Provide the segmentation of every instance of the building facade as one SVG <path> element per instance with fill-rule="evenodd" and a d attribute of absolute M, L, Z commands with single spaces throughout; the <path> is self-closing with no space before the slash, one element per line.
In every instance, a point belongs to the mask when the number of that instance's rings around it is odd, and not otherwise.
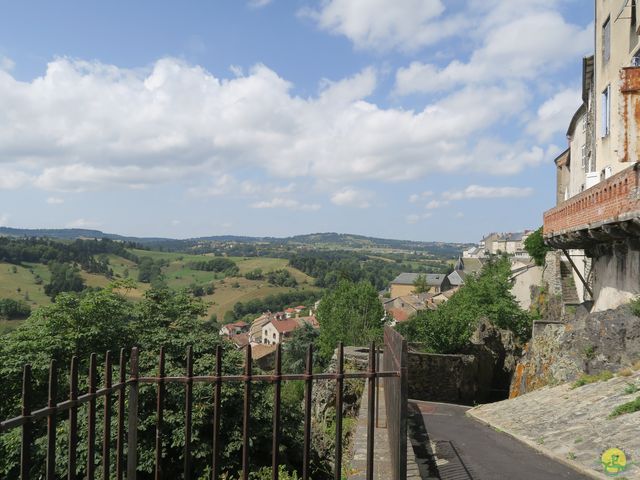
<path fill-rule="evenodd" d="M 640 149 L 640 47 L 638 6 L 636 0 L 595 0 L 595 31 L 594 56 L 583 59 L 583 103 L 574 116 L 567 132 L 568 149 L 556 159 L 557 173 L 557 206 L 544 214 L 544 237 L 548 244 L 561 250 L 574 275 L 580 300 L 592 300 L 595 311 L 616 307 L 640 294 L 640 173 L 638 165 Z"/>

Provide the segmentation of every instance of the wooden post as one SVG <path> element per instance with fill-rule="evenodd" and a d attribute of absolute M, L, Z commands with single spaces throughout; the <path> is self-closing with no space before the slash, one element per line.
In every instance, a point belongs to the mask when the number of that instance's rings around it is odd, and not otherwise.
<path fill-rule="evenodd" d="M 138 378 L 139 374 L 138 369 L 138 347 L 133 347 L 131 353 L 131 382 L 129 392 L 128 430 L 127 461 L 127 480 L 135 480 L 137 468 L 137 438 L 138 416 Z"/>

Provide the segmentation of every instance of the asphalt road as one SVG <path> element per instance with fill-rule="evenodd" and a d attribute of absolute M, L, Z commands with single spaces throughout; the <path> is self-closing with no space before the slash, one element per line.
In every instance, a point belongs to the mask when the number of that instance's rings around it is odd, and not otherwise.
<path fill-rule="evenodd" d="M 423 479 L 438 477 L 444 480 L 556 480 L 560 479 L 585 480 L 590 478 L 537 452 L 507 435 L 494 430 L 466 416 L 465 411 L 470 407 L 429 402 L 409 401 L 409 427 L 414 451 L 423 461 L 419 462 Z M 437 459 L 430 458 L 425 447 L 430 442 L 436 442 Z"/>

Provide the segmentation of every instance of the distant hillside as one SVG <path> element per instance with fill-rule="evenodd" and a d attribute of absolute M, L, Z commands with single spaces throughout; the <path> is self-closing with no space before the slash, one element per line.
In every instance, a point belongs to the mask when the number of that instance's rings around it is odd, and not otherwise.
<path fill-rule="evenodd" d="M 116 240 L 135 242 L 148 247 L 158 247 L 174 251 L 185 250 L 208 243 L 268 244 L 277 245 L 306 245 L 318 247 L 360 249 L 392 249 L 414 251 L 426 251 L 437 254 L 454 256 L 471 244 L 463 243 L 429 242 L 377 238 L 352 234 L 342 234 L 333 232 L 323 233 L 317 233 L 280 238 L 274 237 L 254 237 L 229 235 L 200 237 L 187 239 L 176 239 L 157 237 L 132 237 L 102 232 L 98 230 L 82 229 L 27 229 L 0 227 L 0 236 L 25 237 L 43 237 L 70 240 L 81 238 L 105 238 Z"/>

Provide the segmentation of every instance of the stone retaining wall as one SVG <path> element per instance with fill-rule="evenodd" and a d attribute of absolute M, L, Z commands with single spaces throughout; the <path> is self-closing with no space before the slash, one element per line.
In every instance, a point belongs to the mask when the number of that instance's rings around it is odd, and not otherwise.
<path fill-rule="evenodd" d="M 474 355 L 447 355 L 411 352 L 408 356 L 408 379 L 409 397 L 413 399 L 457 403 L 473 403 L 478 389 L 478 361 Z"/>

